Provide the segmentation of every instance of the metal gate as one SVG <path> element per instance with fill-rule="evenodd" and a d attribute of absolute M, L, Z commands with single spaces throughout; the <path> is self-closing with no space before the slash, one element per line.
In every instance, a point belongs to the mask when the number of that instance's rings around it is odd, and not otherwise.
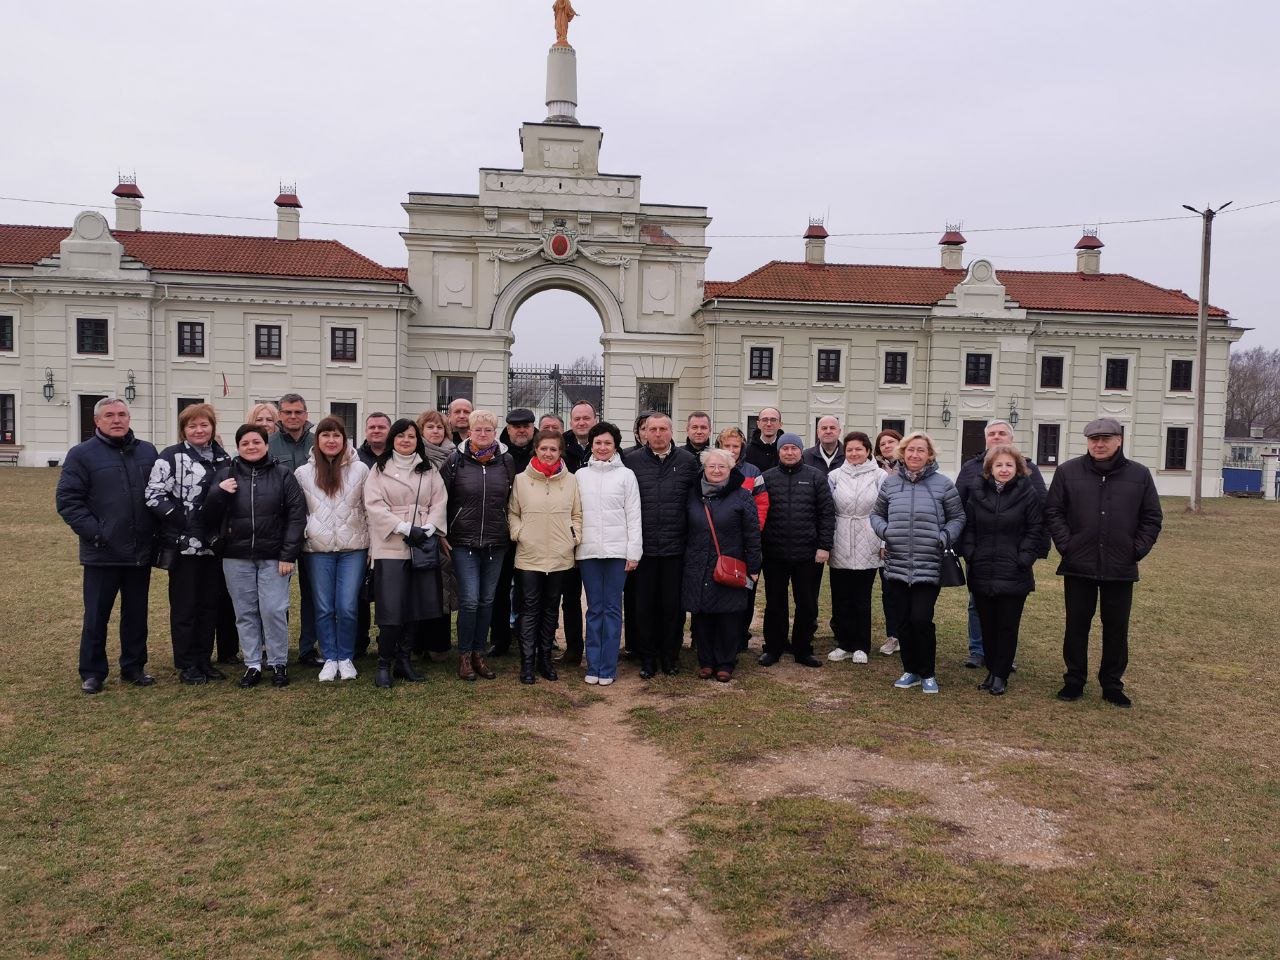
<path fill-rule="evenodd" d="M 590 403 L 603 416 L 602 406 L 604 382 L 604 371 L 600 368 L 571 368 L 563 371 L 558 364 L 549 367 L 511 364 L 508 375 L 508 409 L 523 407 L 531 409 L 537 419 L 548 413 L 558 417 L 567 424 L 568 416 L 573 404 L 584 401 Z"/>

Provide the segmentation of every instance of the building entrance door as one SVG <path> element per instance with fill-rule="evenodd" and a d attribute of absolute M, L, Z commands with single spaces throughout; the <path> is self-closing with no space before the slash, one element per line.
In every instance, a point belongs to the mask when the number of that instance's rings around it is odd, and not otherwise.
<path fill-rule="evenodd" d="M 79 419 L 80 441 L 82 442 L 93 437 L 96 428 L 94 421 L 94 406 L 100 400 L 105 399 L 105 395 L 90 395 L 82 394 L 79 398 Z"/>
<path fill-rule="evenodd" d="M 985 428 L 987 424 L 987 420 L 964 420 L 962 427 L 961 456 L 961 464 L 982 453 L 985 448 Z"/>

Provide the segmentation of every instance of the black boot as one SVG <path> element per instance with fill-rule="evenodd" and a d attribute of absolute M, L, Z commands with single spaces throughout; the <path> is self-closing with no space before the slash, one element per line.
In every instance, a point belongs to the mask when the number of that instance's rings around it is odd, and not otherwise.
<path fill-rule="evenodd" d="M 392 661 L 379 657 L 377 661 L 377 665 L 374 679 L 375 687 L 385 689 L 392 687 Z"/>
<path fill-rule="evenodd" d="M 415 670 L 412 664 L 408 647 L 402 644 L 399 648 L 397 657 L 393 665 L 393 676 L 415 683 L 424 682 L 426 678 Z"/>
<path fill-rule="evenodd" d="M 994 676 L 992 672 L 988 672 L 984 680 L 977 685 L 980 690 L 991 690 L 993 684 Z"/>
<path fill-rule="evenodd" d="M 520 683 L 527 685 L 535 684 L 534 661 L 533 655 L 527 655 L 522 652 L 521 658 Z"/>
<path fill-rule="evenodd" d="M 546 681 L 556 681 L 559 679 L 558 674 L 553 665 L 551 649 L 549 647 L 539 651 L 537 655 L 536 662 L 537 671 Z"/>

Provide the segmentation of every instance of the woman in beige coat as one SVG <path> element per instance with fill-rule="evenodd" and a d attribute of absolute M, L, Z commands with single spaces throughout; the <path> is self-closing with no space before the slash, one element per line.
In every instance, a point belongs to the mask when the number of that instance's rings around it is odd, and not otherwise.
<path fill-rule="evenodd" d="M 534 455 L 525 471 L 515 478 L 508 510 L 509 535 L 515 546 L 515 584 L 520 598 L 518 627 L 521 649 L 521 684 L 535 683 L 535 668 L 549 682 L 559 679 L 551 660 L 564 574 L 574 567 L 576 546 L 581 542 L 582 510 L 576 480 L 563 461 L 564 436 L 556 430 L 536 433 L 532 441 Z"/>
<path fill-rule="evenodd" d="M 416 569 L 411 560 L 411 546 L 420 547 L 439 558 L 441 548 L 438 540 L 446 531 L 446 492 L 439 473 L 425 456 L 422 440 L 413 421 L 403 418 L 395 422 L 388 433 L 387 444 L 364 485 L 364 499 L 369 525 L 371 558 L 374 571 L 375 620 L 379 628 L 379 650 L 375 686 L 390 687 L 392 675 L 415 682 L 425 679 L 411 666 L 409 645 L 414 623 L 442 616 L 440 566 Z"/>

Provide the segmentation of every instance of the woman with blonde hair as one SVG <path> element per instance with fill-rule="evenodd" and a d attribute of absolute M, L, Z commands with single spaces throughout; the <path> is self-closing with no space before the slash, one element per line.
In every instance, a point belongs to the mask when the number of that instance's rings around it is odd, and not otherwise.
<path fill-rule="evenodd" d="M 269 402 L 260 402 L 251 407 L 246 416 L 245 423 L 261 427 L 266 430 L 269 437 L 278 431 L 280 418 L 279 410 L 275 405 Z"/>
<path fill-rule="evenodd" d="M 936 639 L 934 609 L 941 587 L 941 568 L 944 553 L 958 542 L 965 525 L 964 508 L 954 484 L 938 470 L 935 445 L 925 432 L 915 431 L 904 437 L 897 450 L 900 461 L 897 472 L 884 479 L 869 521 L 874 532 L 885 544 L 885 594 L 897 621 L 904 672 L 894 685 L 898 690 L 920 685 L 924 693 L 935 694 L 940 692 L 935 675 Z"/>

